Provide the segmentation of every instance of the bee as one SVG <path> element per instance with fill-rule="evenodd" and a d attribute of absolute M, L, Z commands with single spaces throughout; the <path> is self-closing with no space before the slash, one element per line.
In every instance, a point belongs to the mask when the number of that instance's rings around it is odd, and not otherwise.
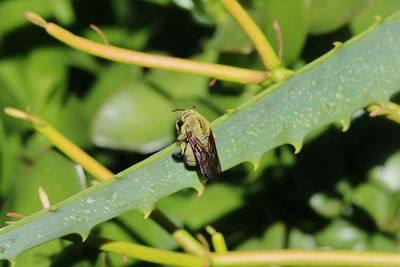
<path fill-rule="evenodd" d="M 182 157 L 187 166 L 198 166 L 202 175 L 211 182 L 215 181 L 219 176 L 221 172 L 221 167 L 218 155 L 212 130 L 208 121 L 201 115 L 193 109 L 181 110 L 183 109 L 178 109 L 173 112 L 182 110 L 180 118 L 176 123 L 176 128 L 178 132 L 177 141 L 181 142 L 180 149 L 180 154 L 176 155 L 181 159 Z"/>

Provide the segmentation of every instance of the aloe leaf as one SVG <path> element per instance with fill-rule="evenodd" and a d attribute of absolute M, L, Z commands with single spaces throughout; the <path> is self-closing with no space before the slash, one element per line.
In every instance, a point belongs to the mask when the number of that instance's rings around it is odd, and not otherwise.
<path fill-rule="evenodd" d="M 286 80 L 261 93 L 253 99 L 223 116 L 213 123 L 221 163 L 224 170 L 245 161 L 251 161 L 256 164 L 261 155 L 273 148 L 286 143 L 293 144 L 299 151 L 305 134 L 326 124 L 338 121 L 347 129 L 353 112 L 373 103 L 385 104 L 391 95 L 400 88 L 400 13 L 391 18 L 375 25 L 364 33 L 343 44 L 337 44 L 333 50 L 324 56 L 308 65 Z M 172 153 L 179 147 L 174 144 L 145 160 L 118 174 L 111 179 L 77 194 L 47 209 L 36 213 L 0 230 L 0 259 L 14 260 L 20 253 L 34 246 L 71 233 L 79 233 L 84 239 L 93 226 L 129 210 L 138 209 L 148 214 L 158 199 L 182 189 L 191 187 L 201 192 L 202 186 L 198 179 L 196 172 L 186 170 L 183 164 L 173 160 Z"/>

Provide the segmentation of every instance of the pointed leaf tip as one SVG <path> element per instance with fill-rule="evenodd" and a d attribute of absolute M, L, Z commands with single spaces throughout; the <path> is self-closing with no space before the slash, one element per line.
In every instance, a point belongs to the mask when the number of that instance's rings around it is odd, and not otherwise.
<path fill-rule="evenodd" d="M 346 119 L 348 120 L 340 120 L 340 122 L 342 126 L 342 132 L 345 132 L 349 129 L 351 121 L 349 120 L 351 119 Z"/>
<path fill-rule="evenodd" d="M 89 229 L 88 231 L 84 231 L 77 233 L 81 238 L 83 243 L 84 242 L 85 242 L 89 236 L 91 231 Z"/>
<path fill-rule="evenodd" d="M 255 171 L 259 168 L 261 160 L 260 159 L 260 158 L 256 159 L 250 160 L 249 161 L 253 166 L 253 170 Z"/>
<path fill-rule="evenodd" d="M 28 114 L 25 112 L 21 110 L 10 107 L 6 107 L 3 109 L 6 114 L 12 117 L 13 117 L 26 120 L 27 118 L 28 120 Z"/>
<path fill-rule="evenodd" d="M 343 44 L 343 42 L 338 41 L 335 41 L 334 43 L 333 41 L 334 49 L 339 49 Z"/>
<path fill-rule="evenodd" d="M 151 207 L 149 208 L 144 208 L 140 209 L 141 213 L 142 211 L 144 215 L 144 219 L 147 219 L 151 214 L 154 208 L 155 207 Z"/>
<path fill-rule="evenodd" d="M 197 196 L 199 197 L 204 193 L 205 189 L 205 185 L 201 183 L 197 185 L 193 187 L 191 187 L 197 191 Z"/>
<path fill-rule="evenodd" d="M 294 153 L 297 154 L 301 151 L 303 143 L 302 141 L 297 141 L 299 142 L 294 142 L 290 143 L 294 148 L 295 149 Z"/>

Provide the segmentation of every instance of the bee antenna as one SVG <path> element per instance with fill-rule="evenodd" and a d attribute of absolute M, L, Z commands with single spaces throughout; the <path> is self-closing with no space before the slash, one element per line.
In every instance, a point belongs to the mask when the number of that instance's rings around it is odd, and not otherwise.
<path fill-rule="evenodd" d="M 185 111 L 183 110 L 185 109 L 180 108 L 172 110 L 172 112 L 181 111 Z"/>

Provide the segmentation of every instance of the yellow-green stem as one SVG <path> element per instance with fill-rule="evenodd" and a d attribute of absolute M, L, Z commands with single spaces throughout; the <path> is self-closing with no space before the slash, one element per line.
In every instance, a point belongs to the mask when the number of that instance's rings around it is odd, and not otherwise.
<path fill-rule="evenodd" d="M 149 262 L 161 264 L 165 265 L 182 266 L 196 267 L 197 266 L 201 267 L 207 265 L 207 260 L 206 258 L 188 254 L 163 250 L 149 247 L 137 244 L 120 241 L 115 241 L 108 239 L 96 236 L 91 235 L 84 243 L 88 246 L 93 247 L 106 252 L 110 252 L 118 254 L 122 256 L 126 256 Z M 66 239 L 77 242 L 75 236 L 67 236 Z"/>
<path fill-rule="evenodd" d="M 246 69 L 224 65 L 200 62 L 196 61 L 166 56 L 150 54 L 142 52 L 134 51 L 113 46 L 94 42 L 84 38 L 77 36 L 55 24 L 47 22 L 35 13 L 27 12 L 23 15 L 33 23 L 46 29 L 48 34 L 70 46 L 90 54 L 117 62 L 138 65 L 146 67 L 162 69 L 204 76 L 217 79 L 245 84 L 261 84 L 270 77 L 270 73 L 263 71 L 258 71 Z"/>
<path fill-rule="evenodd" d="M 262 60 L 265 67 L 269 70 L 273 70 L 279 67 L 281 62 L 272 47 L 268 40 L 261 30 L 247 13 L 236 0 L 221 0 L 221 2 L 227 10 L 234 18 L 239 24 L 243 30 L 253 43 Z"/>
<path fill-rule="evenodd" d="M 212 266 L 266 266 L 275 265 L 284 266 L 288 265 L 293 266 L 330 266 L 353 267 L 400 267 L 400 255 L 394 253 L 372 252 L 340 251 L 322 251 L 300 250 L 273 250 L 271 251 L 237 252 L 230 252 L 222 254 L 211 254 L 211 258 Z"/>
<path fill-rule="evenodd" d="M 211 236 L 213 246 L 216 253 L 224 253 L 228 252 L 228 250 L 224 236 L 219 232 L 217 232 L 212 226 L 208 226 L 207 225 L 206 230 Z"/>
<path fill-rule="evenodd" d="M 368 107 L 368 111 L 370 112 L 370 117 L 383 116 L 384 116 L 388 119 L 398 123 L 400 123 L 400 107 L 397 103 L 389 102 L 387 106 L 373 105 L 372 105 Z"/>
<path fill-rule="evenodd" d="M 205 255 L 205 250 L 203 246 L 191 235 L 185 230 L 183 229 L 178 229 L 172 233 L 173 238 L 185 249 L 185 251 L 189 252 L 195 255 Z"/>
<path fill-rule="evenodd" d="M 5 111 L 8 115 L 22 119 L 28 120 L 31 124 L 33 128 L 37 131 L 42 134 L 52 142 L 52 144 L 69 157 L 75 162 L 81 165 L 86 171 L 92 175 L 97 179 L 102 180 L 106 180 L 112 177 L 114 174 L 107 169 L 84 151 L 77 146 L 48 123 L 44 120 L 36 116 L 16 109 L 10 108 L 5 108 L 4 112 Z"/>

